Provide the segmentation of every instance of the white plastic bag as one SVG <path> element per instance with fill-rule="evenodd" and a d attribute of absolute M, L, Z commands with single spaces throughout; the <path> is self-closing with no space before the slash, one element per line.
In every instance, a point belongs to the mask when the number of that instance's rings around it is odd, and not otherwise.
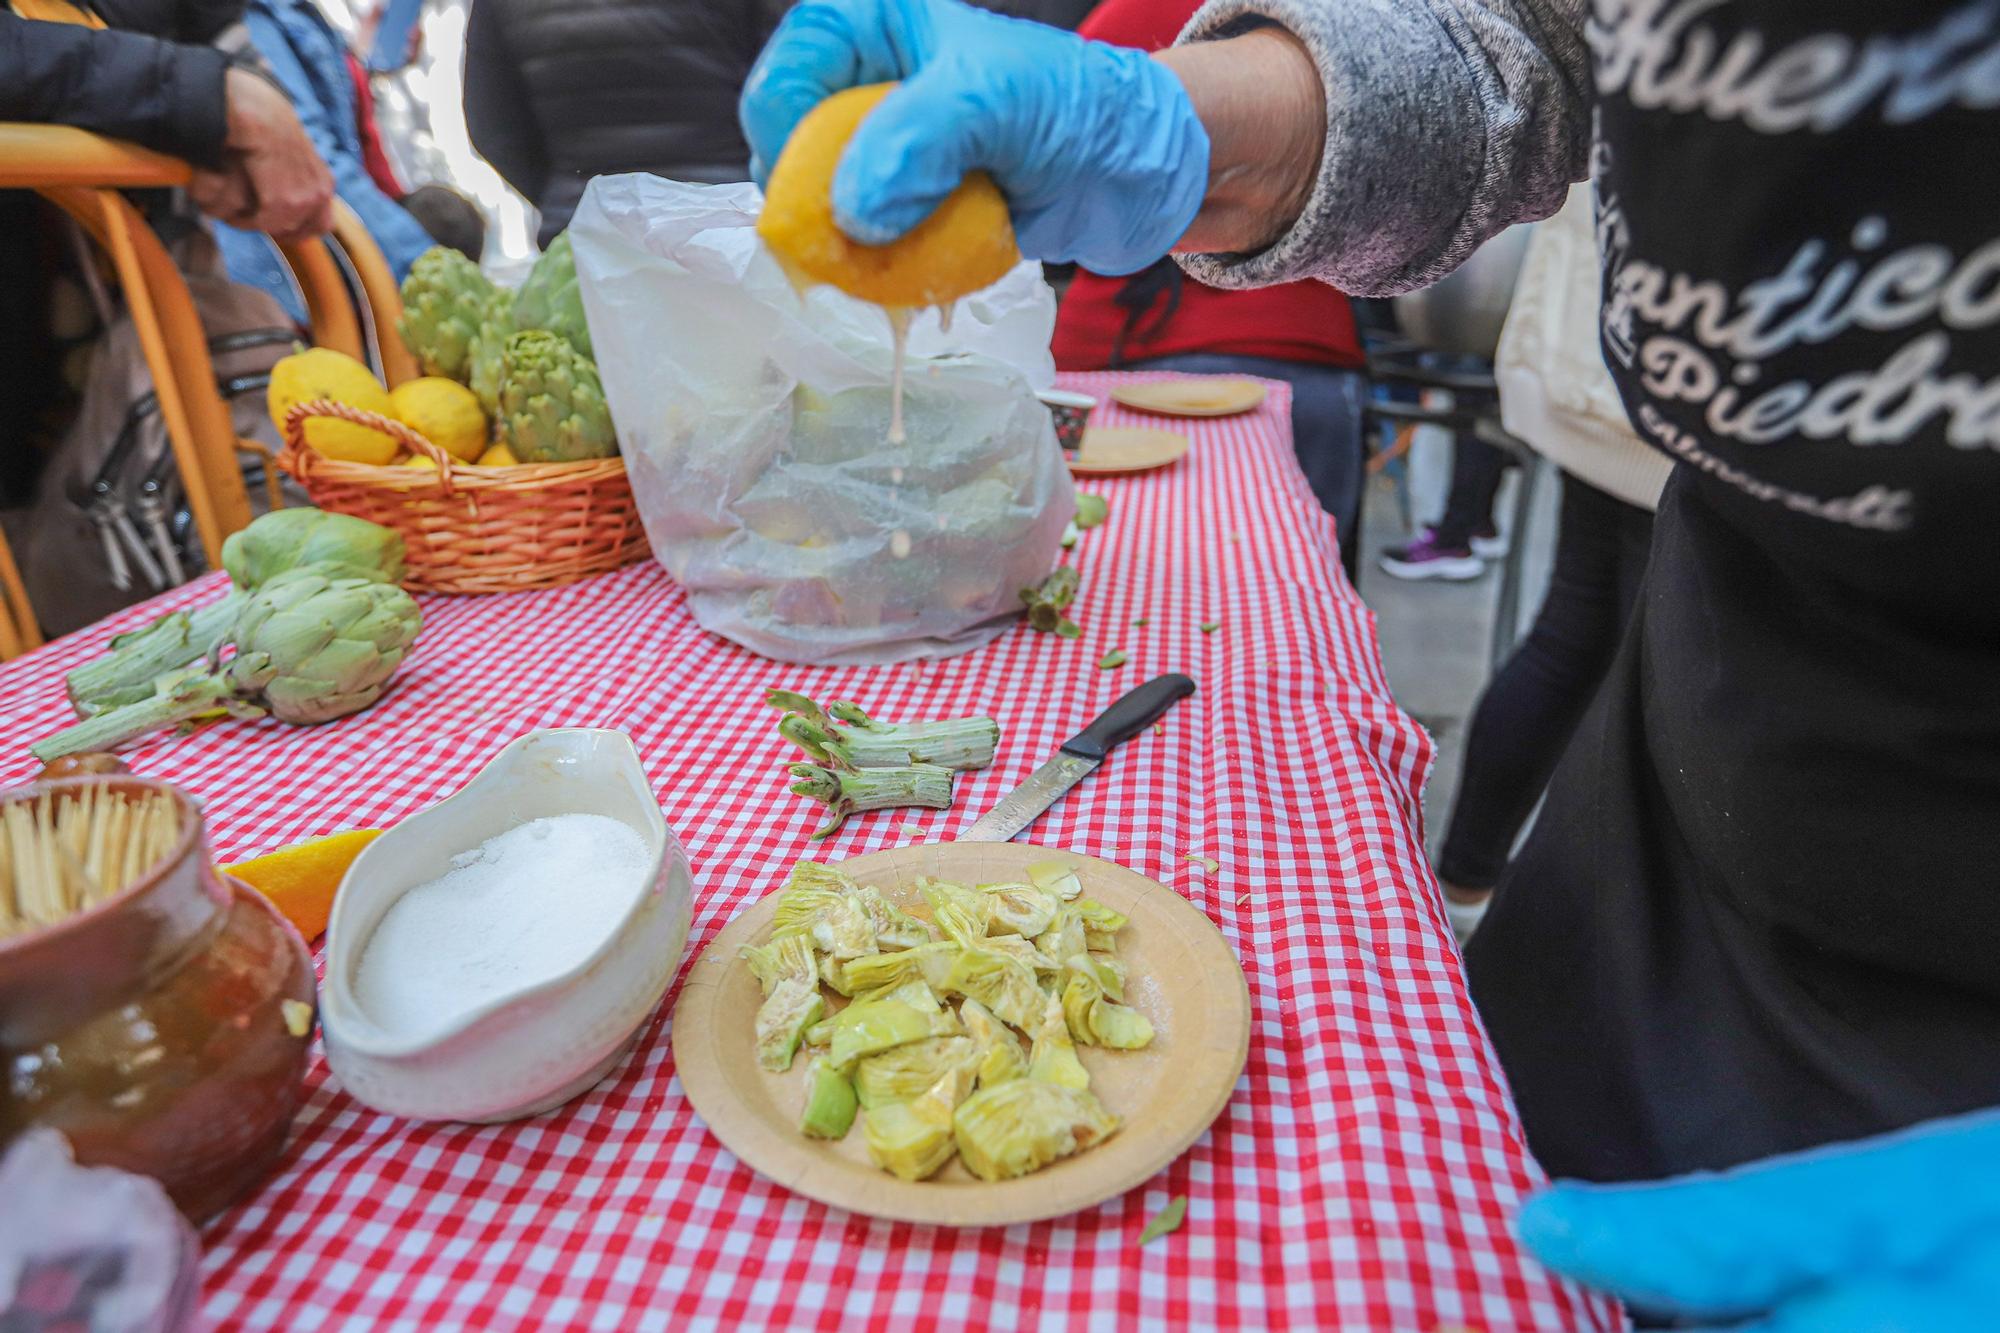
<path fill-rule="evenodd" d="M 813 663 L 874 663 L 960 652 L 991 640 L 1020 608 L 1019 593 L 1053 568 L 1075 500 L 1048 413 L 1034 393 L 1052 383 L 1053 296 L 1032 264 L 959 304 L 947 333 L 931 311 L 912 324 L 905 401 L 906 444 L 888 443 L 892 337 L 883 311 L 824 287 L 798 294 L 754 234 L 760 196 L 752 185 L 696 186 L 635 174 L 594 179 L 569 226 L 581 288 L 609 403 L 653 551 L 688 593 L 694 616 L 705 627 L 770 658 Z"/>

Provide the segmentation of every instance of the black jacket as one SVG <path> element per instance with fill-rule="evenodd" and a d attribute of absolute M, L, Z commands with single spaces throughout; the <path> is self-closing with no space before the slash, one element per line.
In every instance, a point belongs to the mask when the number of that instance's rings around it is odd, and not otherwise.
<path fill-rule="evenodd" d="M 785 0 L 695 0 L 475 0 L 466 38 L 465 111 L 473 146 L 541 211 L 543 244 L 566 226 L 587 181 L 597 174 L 642 170 L 675 179 L 714 183 L 747 180 L 748 150 L 737 123 L 736 97 L 760 48 L 786 6 Z"/>
<path fill-rule="evenodd" d="M 718 183 L 747 180 L 749 151 L 737 122 L 737 99 L 749 69 L 791 0 L 474 0 L 467 33 L 464 85 L 466 118 L 474 148 L 541 211 L 543 245 L 567 225 L 586 183 L 597 174 L 643 171 L 679 180 Z M 1073 27 L 1089 6 L 1089 0 L 987 0 L 987 8 Z"/>
<path fill-rule="evenodd" d="M 110 31 L 22 19 L 0 8 L 0 120 L 69 125 L 134 142 L 211 168 L 221 161 L 226 130 L 224 80 L 229 57 L 209 44 L 242 16 L 243 0 L 102 0 L 93 7 L 110 26 Z"/>

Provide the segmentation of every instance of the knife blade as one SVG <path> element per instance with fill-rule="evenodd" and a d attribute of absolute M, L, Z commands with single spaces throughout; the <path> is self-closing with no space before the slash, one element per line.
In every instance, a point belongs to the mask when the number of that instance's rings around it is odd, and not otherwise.
<path fill-rule="evenodd" d="M 1163 674 L 1121 696 L 1086 728 L 1059 747 L 1058 752 L 971 825 L 956 835 L 956 841 L 1008 842 L 1104 762 L 1111 750 L 1151 726 L 1181 699 L 1195 692 L 1195 682 L 1185 674 Z"/>

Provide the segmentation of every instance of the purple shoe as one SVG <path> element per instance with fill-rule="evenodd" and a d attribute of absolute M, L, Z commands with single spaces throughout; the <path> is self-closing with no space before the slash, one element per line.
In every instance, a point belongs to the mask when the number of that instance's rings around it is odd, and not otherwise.
<path fill-rule="evenodd" d="M 1469 546 L 1448 547 L 1437 544 L 1434 529 L 1426 529 L 1420 538 L 1403 546 L 1385 549 L 1379 561 L 1380 569 L 1393 577 L 1406 580 L 1439 579 L 1449 581 L 1467 581 L 1477 578 L 1484 572 L 1485 562 L 1473 553 Z"/>

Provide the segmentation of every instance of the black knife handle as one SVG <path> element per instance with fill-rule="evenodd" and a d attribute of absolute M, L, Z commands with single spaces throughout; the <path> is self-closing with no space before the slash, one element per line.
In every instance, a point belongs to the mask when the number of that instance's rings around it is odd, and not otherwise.
<path fill-rule="evenodd" d="M 1196 692 L 1195 682 L 1185 674 L 1172 673 L 1159 676 L 1121 696 L 1083 731 L 1062 745 L 1060 751 L 1080 758 L 1102 761 L 1111 749 L 1132 738 L 1157 721 L 1178 701 Z"/>

